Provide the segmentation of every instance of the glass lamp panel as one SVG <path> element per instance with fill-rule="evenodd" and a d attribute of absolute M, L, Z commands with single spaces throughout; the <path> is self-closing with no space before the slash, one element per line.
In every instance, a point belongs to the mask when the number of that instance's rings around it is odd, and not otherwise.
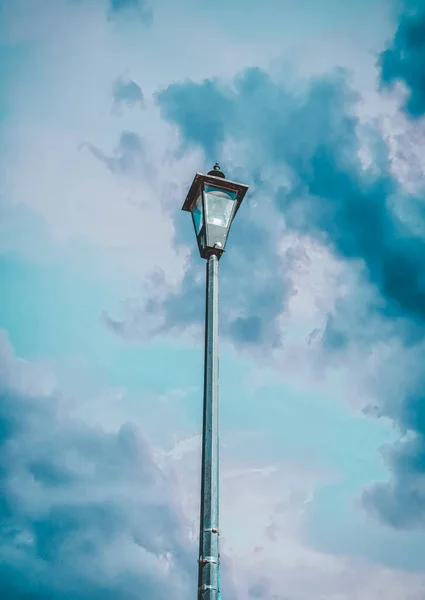
<path fill-rule="evenodd" d="M 202 195 L 202 191 L 200 190 L 196 201 L 192 210 L 192 215 L 196 233 L 198 235 L 203 225 L 203 210 Z"/>
<path fill-rule="evenodd" d="M 205 185 L 205 195 L 206 217 L 207 224 L 223 227 L 228 227 L 230 223 L 231 218 L 235 201 L 236 201 L 237 193 L 233 191 L 221 189 L 213 186 Z"/>
<path fill-rule="evenodd" d="M 206 246 L 205 233 L 205 229 L 203 229 L 198 237 L 199 243 L 202 250 L 204 250 Z"/>

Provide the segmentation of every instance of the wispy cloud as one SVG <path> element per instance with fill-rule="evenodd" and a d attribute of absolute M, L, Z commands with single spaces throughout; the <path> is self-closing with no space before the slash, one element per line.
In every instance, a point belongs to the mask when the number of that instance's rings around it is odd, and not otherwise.
<path fill-rule="evenodd" d="M 113 93 L 114 105 L 116 109 L 126 106 L 130 108 L 136 107 L 143 108 L 145 104 L 143 91 L 137 83 L 131 79 L 125 80 L 127 79 L 120 78 L 115 81 L 113 88 Z"/>
<path fill-rule="evenodd" d="M 136 177 L 144 177 L 152 171 L 152 167 L 148 165 L 143 139 L 137 133 L 130 131 L 122 131 L 118 144 L 114 151 L 113 156 L 107 156 L 103 151 L 92 144 L 87 142 L 80 145 L 80 148 L 87 147 L 94 156 L 103 163 L 111 172 L 126 175 L 132 175 Z"/>

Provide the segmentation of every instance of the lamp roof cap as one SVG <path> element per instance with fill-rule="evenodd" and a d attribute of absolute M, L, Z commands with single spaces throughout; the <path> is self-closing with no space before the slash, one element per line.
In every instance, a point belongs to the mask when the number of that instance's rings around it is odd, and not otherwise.
<path fill-rule="evenodd" d="M 208 172 L 208 176 L 209 175 L 222 178 L 225 179 L 225 174 L 221 171 L 220 166 L 218 162 L 216 162 L 212 170 Z"/>

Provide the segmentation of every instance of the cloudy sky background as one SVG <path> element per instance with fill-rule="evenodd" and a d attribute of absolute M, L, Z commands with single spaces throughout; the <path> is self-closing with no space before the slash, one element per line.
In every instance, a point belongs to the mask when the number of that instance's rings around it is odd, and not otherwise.
<path fill-rule="evenodd" d="M 425 375 L 425 209 L 422 180 L 425 103 L 425 5 L 424 1 L 356 0 L 215 0 L 0 0 L 0 279 L 1 285 L 0 334 L 0 578 L 8 600 L 190 598 L 195 596 L 202 381 L 204 266 L 196 251 L 190 220 L 180 209 L 192 177 L 219 160 L 227 176 L 251 185 L 221 264 L 220 365 L 222 445 L 222 596 L 238 599 L 315 600 L 422 599 L 425 587 Z"/>

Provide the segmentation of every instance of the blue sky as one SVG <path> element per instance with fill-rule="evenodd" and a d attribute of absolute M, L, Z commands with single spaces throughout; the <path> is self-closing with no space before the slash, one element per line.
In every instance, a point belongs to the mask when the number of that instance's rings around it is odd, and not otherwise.
<path fill-rule="evenodd" d="M 234 224 L 220 271 L 220 332 L 222 595 L 238 599 L 333 600 L 422 599 L 425 587 L 424 507 L 425 429 L 423 361 L 425 353 L 425 226 L 423 196 L 425 92 L 423 77 L 425 18 L 423 2 L 412 0 L 240 1 L 168 0 L 0 0 L 0 284 L 0 441 L 2 461 L 0 476 L 0 577 L 9 600 L 189 598 L 195 595 L 203 356 L 204 263 L 197 255 L 190 221 L 180 208 L 193 176 L 219 160 L 226 175 L 251 187 Z"/>

